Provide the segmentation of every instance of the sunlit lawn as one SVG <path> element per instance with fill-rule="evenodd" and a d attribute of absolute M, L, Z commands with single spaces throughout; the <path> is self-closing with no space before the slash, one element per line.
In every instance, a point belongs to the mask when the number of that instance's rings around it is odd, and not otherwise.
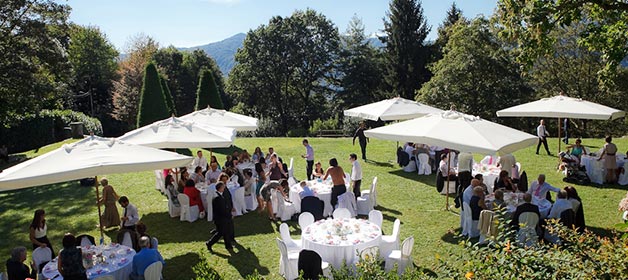
<path fill-rule="evenodd" d="M 139 173 L 106 175 L 118 194 L 127 196 L 138 207 L 144 223 L 148 225 L 148 232 L 159 239 L 159 248 L 167 263 L 164 269 L 164 279 L 188 279 L 196 277 L 192 267 L 202 259 L 207 258 L 211 266 L 225 279 L 242 278 L 256 270 L 271 279 L 280 278 L 278 271 L 279 254 L 274 239 L 278 234 L 279 223 L 272 223 L 264 216 L 253 212 L 235 219 L 236 237 L 241 246 L 236 247 L 236 255 L 230 256 L 221 243 L 213 247 L 218 254 L 210 255 L 204 245 L 214 224 L 202 220 L 192 223 L 184 222 L 168 217 L 166 197 L 155 190 L 155 179 L 152 171 Z M 395 163 L 396 142 L 372 140 L 368 147 L 368 162 L 362 163 L 365 181 L 370 182 L 375 175 L 379 178 L 378 191 L 379 208 L 384 214 L 384 230 L 390 234 L 394 218 L 402 220 L 401 239 L 411 235 L 415 237 L 414 258 L 416 266 L 433 271 L 436 262 L 435 255 L 446 259 L 449 253 L 461 250 L 455 237 L 459 226 L 459 217 L 451 212 L 444 211 L 445 197 L 437 193 L 434 187 L 434 176 L 419 176 L 414 173 L 404 173 Z M 28 226 L 35 209 L 44 208 L 47 213 L 49 236 L 56 251 L 60 249 L 62 236 L 66 231 L 78 234 L 87 233 L 98 237 L 94 187 L 82 187 L 74 182 L 0 193 L 0 260 L 6 260 L 12 247 L 22 245 L 31 248 L 28 238 Z M 626 193 L 627 188 L 616 186 L 576 186 L 583 200 L 587 225 L 598 234 L 608 234 L 613 225 L 622 219 L 616 205 Z M 265 151 L 271 145 L 285 161 L 295 157 L 295 175 L 299 178 L 305 177 L 305 161 L 299 157 L 304 151 L 300 138 L 238 138 L 236 142 L 237 147 L 251 151 L 258 145 Z M 532 181 L 538 173 L 546 173 L 548 182 L 557 187 L 565 186 L 556 170 L 557 158 L 534 154 L 535 146 L 514 153 Z M 359 153 L 359 146 L 352 146 L 349 138 L 329 139 L 311 138 L 310 142 L 315 150 L 315 157 L 326 166 L 329 158 L 336 157 L 346 170 L 350 170 L 349 153 Z M 595 151 L 603 144 L 602 140 L 584 139 L 584 144 Z M 37 156 L 58 146 L 59 144 L 26 153 L 28 157 Z M 620 151 L 628 150 L 628 139 L 616 139 Z M 295 222 L 289 222 L 295 238 L 301 232 Z M 116 231 L 105 232 L 106 243 L 115 237 Z M 222 163 L 227 150 L 214 151 Z M 557 140 L 551 139 L 550 144 L 555 155 Z"/>

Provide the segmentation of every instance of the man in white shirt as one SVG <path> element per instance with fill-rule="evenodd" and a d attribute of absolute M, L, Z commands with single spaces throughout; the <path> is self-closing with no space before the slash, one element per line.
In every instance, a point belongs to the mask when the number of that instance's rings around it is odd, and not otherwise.
<path fill-rule="evenodd" d="M 303 154 L 301 157 L 305 159 L 307 164 L 306 168 L 306 172 L 307 180 L 311 180 L 312 179 L 312 175 L 314 162 L 314 151 L 307 139 L 303 139 L 302 143 L 304 147 L 305 146 L 306 150 L 306 154 Z"/>
<path fill-rule="evenodd" d="M 573 206 L 571 202 L 568 200 L 567 196 L 567 192 L 564 190 L 560 190 L 557 195 L 557 198 L 555 202 L 552 206 L 551 210 L 547 218 L 560 219 L 561 213 L 566 210 L 573 210 L 572 206 Z"/>
<path fill-rule="evenodd" d="M 121 196 L 118 201 L 124 210 L 123 215 L 121 219 L 121 229 L 126 229 L 135 230 L 136 225 L 139 220 L 139 214 L 137 209 L 134 205 L 130 204 L 128 198 L 125 196 Z"/>
<path fill-rule="evenodd" d="M 415 148 L 413 143 L 409 142 L 405 144 L 404 150 L 409 156 L 410 161 L 416 160 L 412 158 L 415 157 L 414 150 L 415 152 Z"/>
<path fill-rule="evenodd" d="M 221 173 L 221 171 L 218 167 L 216 162 L 212 162 L 210 165 L 210 169 L 208 170 L 207 171 L 205 175 L 205 179 L 207 183 L 208 184 L 217 182 Z"/>
<path fill-rule="evenodd" d="M 357 160 L 357 155 L 353 153 L 351 153 L 349 159 L 352 164 L 351 180 L 352 182 L 353 188 L 353 192 L 356 198 L 360 196 L 361 194 L 361 190 L 360 190 L 362 178 L 362 171 L 361 166 Z"/>
<path fill-rule="evenodd" d="M 471 183 L 472 175 L 471 171 L 473 167 L 473 157 L 472 153 L 466 152 L 461 152 L 458 156 L 458 178 L 460 183 L 458 187 L 457 193 L 458 197 L 462 195 L 462 191 Z M 458 207 L 460 206 L 459 201 L 459 197 L 456 201 L 456 206 Z"/>
<path fill-rule="evenodd" d="M 551 155 L 550 151 L 549 151 L 547 142 L 546 137 L 550 135 L 547 131 L 543 119 L 540 119 L 540 124 L 537 128 L 537 132 L 538 142 L 536 150 L 536 154 L 538 155 L 539 153 L 539 149 L 542 143 L 548 155 Z"/>
<path fill-rule="evenodd" d="M 539 200 L 546 199 L 546 194 L 547 196 L 548 191 L 558 192 L 561 190 L 557 188 L 552 186 L 546 182 L 545 181 L 545 176 L 544 174 L 540 174 L 537 179 L 537 181 L 532 182 L 532 183 L 527 192 L 537 199 Z"/>
<path fill-rule="evenodd" d="M 203 174 L 206 171 L 208 163 L 206 158 L 203 157 L 203 154 L 201 150 L 200 150 L 198 151 L 197 152 L 197 157 L 195 157 L 192 163 L 191 170 L 195 170 L 195 167 L 200 166 L 202 170 Z"/>

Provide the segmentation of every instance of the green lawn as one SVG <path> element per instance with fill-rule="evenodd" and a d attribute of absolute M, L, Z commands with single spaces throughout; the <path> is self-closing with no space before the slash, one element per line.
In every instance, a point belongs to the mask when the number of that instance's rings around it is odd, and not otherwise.
<path fill-rule="evenodd" d="M 181 222 L 168 216 L 166 197 L 156 191 L 153 171 L 138 173 L 106 175 L 118 194 L 127 196 L 139 209 L 142 220 L 148 227 L 148 232 L 159 239 L 159 248 L 167 263 L 164 269 L 164 279 L 190 279 L 195 277 L 192 267 L 202 259 L 208 259 L 210 265 L 225 279 L 242 278 L 256 270 L 269 279 L 279 279 L 278 266 L 279 254 L 274 241 L 278 234 L 279 223 L 271 223 L 265 216 L 255 213 L 250 213 L 235 219 L 236 237 L 242 246 L 236 247 L 236 254 L 231 257 L 220 243 L 213 247 L 218 254 L 210 255 L 204 245 L 214 224 L 201 220 L 194 223 Z M 437 255 L 444 259 L 452 252 L 461 250 L 455 237 L 459 227 L 459 217 L 451 212 L 444 211 L 445 197 L 437 193 L 434 187 L 434 176 L 419 176 L 415 173 L 404 173 L 395 163 L 396 142 L 372 140 L 368 147 L 369 162 L 362 163 L 365 181 L 370 182 L 374 176 L 378 176 L 378 200 L 385 219 L 383 227 L 386 233 L 390 233 L 394 219 L 398 218 L 402 221 L 401 240 L 411 235 L 415 237 L 414 258 L 416 265 L 424 269 L 433 270 Z M 0 260 L 6 260 L 12 247 L 22 245 L 30 249 L 28 237 L 28 227 L 35 209 L 44 208 L 47 213 L 49 236 L 56 251 L 60 249 L 62 235 L 67 232 L 78 234 L 86 233 L 97 236 L 97 214 L 94 189 L 73 182 L 29 188 L 22 190 L 0 193 Z M 614 224 L 622 220 L 616 204 L 624 197 L 627 188 L 619 186 L 577 186 L 583 201 L 587 225 L 598 234 L 607 235 Z M 300 138 L 238 138 L 235 145 L 251 152 L 259 145 L 265 152 L 270 145 L 287 162 L 291 157 L 295 157 L 295 175 L 299 178 L 305 178 L 305 161 L 299 157 L 305 152 Z M 548 182 L 557 187 L 563 187 L 562 176 L 556 171 L 557 158 L 534 154 L 534 146 L 514 154 L 532 181 L 538 173 L 546 173 Z M 359 146 L 352 146 L 349 138 L 329 139 L 311 138 L 310 143 L 315 150 L 315 157 L 326 166 L 329 158 L 336 157 L 344 168 L 350 172 L 349 153 L 359 153 Z M 584 144 L 595 151 L 603 144 L 603 140 L 583 139 Z M 56 144 L 26 153 L 28 157 L 37 156 L 60 145 Z M 616 139 L 620 151 L 628 150 L 628 139 Z M 223 163 L 227 150 L 213 151 Z M 296 223 L 289 222 L 295 238 L 300 232 Z M 106 242 L 115 237 L 116 231 L 106 232 Z M 556 148 L 558 139 L 550 139 L 550 147 Z M 477 161 L 482 155 L 476 155 Z"/>

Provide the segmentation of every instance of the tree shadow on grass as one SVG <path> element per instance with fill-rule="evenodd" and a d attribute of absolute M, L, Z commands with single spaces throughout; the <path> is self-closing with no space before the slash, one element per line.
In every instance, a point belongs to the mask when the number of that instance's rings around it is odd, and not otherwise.
<path fill-rule="evenodd" d="M 624 190 L 628 190 L 628 185 L 624 186 L 617 184 L 603 184 L 601 185 L 593 183 L 591 183 L 587 185 L 587 186 L 599 189 L 607 189 Z M 580 186 L 582 185 L 574 184 L 572 185 L 576 186 Z"/>
<path fill-rule="evenodd" d="M 197 253 L 193 253 L 191 252 L 184 255 L 177 256 L 166 260 L 166 265 L 163 270 L 163 279 L 194 279 L 196 275 L 193 269 L 194 265 L 201 262 L 201 256 Z M 210 267 L 205 267 L 202 269 L 209 269 L 214 270 Z"/>
<path fill-rule="evenodd" d="M 382 167 L 394 168 L 395 166 L 395 165 L 389 162 L 380 162 L 368 159 L 365 162 L 369 164 L 370 164 Z"/>
<path fill-rule="evenodd" d="M 400 169 L 398 170 L 390 171 L 387 173 L 394 175 L 408 179 L 420 182 L 428 186 L 436 186 L 436 180 L 435 175 L 434 173 L 430 175 L 419 175 L 415 172 L 406 172 L 402 170 L 404 169 Z"/>
<path fill-rule="evenodd" d="M 603 228 L 586 226 L 587 230 L 590 231 L 599 236 L 606 237 L 612 237 L 614 233 L 617 231 L 611 228 Z"/>
<path fill-rule="evenodd" d="M 452 228 L 447 231 L 447 233 L 441 236 L 441 240 L 447 243 L 454 244 L 458 244 L 460 240 L 460 236 L 458 235 L 461 230 L 461 228 L 458 228 L 454 229 Z"/>

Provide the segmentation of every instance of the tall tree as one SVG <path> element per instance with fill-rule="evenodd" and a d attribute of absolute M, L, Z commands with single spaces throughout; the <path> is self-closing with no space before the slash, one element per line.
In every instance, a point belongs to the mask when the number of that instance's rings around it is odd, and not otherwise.
<path fill-rule="evenodd" d="M 51 0 L 2 0 L 0 4 L 0 125 L 9 125 L 17 117 L 38 112 L 42 109 L 56 109 L 63 106 L 63 100 L 67 98 L 67 87 L 70 77 L 70 67 L 67 61 L 66 50 L 69 41 L 67 20 L 70 12 L 70 7 Z"/>
<path fill-rule="evenodd" d="M 156 66 L 150 61 L 146 66 L 144 73 L 144 76 L 142 88 L 140 95 L 140 100 L 137 118 L 137 127 L 141 127 L 169 117 L 169 113 L 168 108 L 162 87 L 161 86 L 159 75 Z"/>
<path fill-rule="evenodd" d="M 496 120 L 495 111 L 500 108 L 504 108 L 527 102 L 532 97 L 531 90 L 521 77 L 520 66 L 512 60 L 512 56 L 500 42 L 491 30 L 491 25 L 486 19 L 478 18 L 470 24 L 460 22 L 452 27 L 449 40 L 444 50 L 444 58 L 433 65 L 434 77 L 420 89 L 417 98 L 428 103 L 447 110 L 451 105 L 455 105 L 457 110 L 491 120 Z"/>
<path fill-rule="evenodd" d="M 168 82 L 165 77 L 166 76 L 160 75 L 160 82 L 165 99 L 167 107 L 168 107 L 169 114 L 172 115 L 177 116 L 176 107 L 174 103 L 173 97 L 170 90 L 168 84 Z"/>
<path fill-rule="evenodd" d="M 72 92 L 75 96 L 70 102 L 73 109 L 98 118 L 102 119 L 110 114 L 113 107 L 113 102 L 111 93 L 112 85 L 112 81 L 115 77 L 118 66 L 116 60 L 118 53 L 114 46 L 110 43 L 98 27 L 92 26 L 86 26 L 72 25 L 70 31 L 70 43 L 67 51 L 69 61 L 72 66 L 73 74 L 71 88 Z M 89 92 L 92 97 L 84 97 L 76 98 L 81 92 Z"/>
<path fill-rule="evenodd" d="M 223 104 L 219 93 L 218 88 L 215 82 L 214 77 L 210 70 L 204 68 L 201 72 L 199 84 L 196 101 L 195 110 L 200 110 L 209 107 L 216 109 L 225 109 Z"/>
<path fill-rule="evenodd" d="M 143 34 L 138 34 L 131 38 L 126 47 L 127 57 L 119 63 L 118 79 L 113 82 L 113 100 L 114 106 L 113 117 L 126 123 L 130 129 L 134 128 L 137 122 L 138 109 L 140 97 L 140 92 L 142 85 L 145 67 L 159 47 L 156 41 L 150 37 Z"/>
<path fill-rule="evenodd" d="M 338 64 L 339 82 L 340 89 L 336 97 L 334 103 L 337 105 L 334 111 L 339 112 L 345 109 L 373 102 L 379 100 L 383 96 L 382 89 L 383 78 L 382 73 L 383 68 L 380 51 L 371 45 L 368 41 L 364 32 L 364 26 L 360 18 L 354 16 L 349 24 L 346 35 L 341 37 L 342 48 L 340 52 Z"/>
<path fill-rule="evenodd" d="M 332 92 L 330 77 L 333 71 L 339 45 L 339 34 L 333 23 L 324 16 L 312 10 L 296 11 L 290 17 L 284 18 L 277 16 L 272 18 L 267 25 L 263 25 L 254 30 L 249 31 L 243 45 L 236 54 L 236 65 L 230 74 L 229 85 L 230 92 L 234 94 L 240 103 L 238 107 L 250 114 L 275 120 L 279 125 L 275 131 L 279 134 L 285 134 L 289 129 L 308 128 L 313 120 L 328 112 L 322 109 L 327 97 Z"/>
<path fill-rule="evenodd" d="M 466 21 L 461 10 L 458 7 L 454 1 L 451 6 L 447 12 L 447 14 L 443 22 L 439 26 L 437 30 L 438 36 L 435 42 L 435 47 L 437 51 L 434 55 L 436 56 L 435 62 L 436 61 L 442 58 L 442 51 L 449 39 L 449 33 L 450 27 L 454 25 L 460 20 Z"/>
<path fill-rule="evenodd" d="M 393 94 L 404 98 L 411 99 L 415 97 L 415 90 L 419 89 L 424 82 L 428 81 L 431 76 L 426 66 L 429 58 L 429 49 L 425 44 L 425 40 L 431 28 L 427 23 L 420 0 L 391 0 L 389 7 L 390 10 L 386 13 L 387 19 L 384 19 L 384 29 L 386 36 L 381 39 L 386 45 L 385 61 L 386 67 L 385 80 Z"/>
<path fill-rule="evenodd" d="M 502 35 L 517 42 L 521 50 L 518 59 L 530 67 L 538 57 L 551 52 L 555 38 L 550 35 L 551 31 L 574 22 L 583 22 L 585 27 L 579 34 L 579 43 L 593 51 L 597 51 L 603 54 L 607 70 L 610 70 L 619 64 L 628 54 L 628 2 L 621 0 L 565 0 L 557 1 L 535 0 L 499 0 L 497 6 L 496 17 L 501 25 L 505 27 Z"/>

